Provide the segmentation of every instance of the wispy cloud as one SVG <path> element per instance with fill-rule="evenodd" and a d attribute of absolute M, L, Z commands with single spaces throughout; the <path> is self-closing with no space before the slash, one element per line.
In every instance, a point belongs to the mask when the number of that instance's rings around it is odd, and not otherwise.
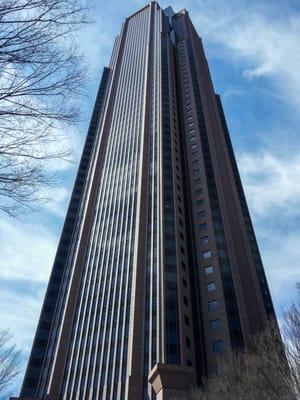
<path fill-rule="evenodd" d="M 293 103 L 297 108 L 300 104 L 300 44 L 299 40 L 300 34 L 300 13 L 292 12 L 288 7 L 288 2 L 246 2 L 241 0 L 226 2 L 213 1 L 209 2 L 204 1 L 199 7 L 191 4 L 191 8 L 195 8 L 196 24 L 198 29 L 208 42 L 218 43 L 220 56 L 239 64 L 243 70 L 242 74 L 245 79 L 267 78 L 272 86 L 278 91 L 278 97 L 289 104 Z"/>
<path fill-rule="evenodd" d="M 2 218 L 0 228 L 1 257 L 0 258 L 0 319 L 2 328 L 9 328 L 13 336 L 12 340 L 21 352 L 22 360 L 21 369 L 19 377 L 12 382 L 8 392 L 3 394 L 2 399 L 7 399 L 10 395 L 17 394 L 22 380 L 33 339 L 47 282 L 49 275 L 55 252 L 57 243 L 57 234 L 54 234 L 47 219 L 44 219 L 44 225 L 36 216 L 36 223 L 31 220 L 25 222 L 21 222 L 17 220 L 6 220 Z"/>
<path fill-rule="evenodd" d="M 232 55 L 246 63 L 246 67 L 243 73 L 243 76 L 250 79 L 264 77 L 272 79 L 272 82 L 279 92 L 279 97 L 282 93 L 282 100 L 288 102 L 293 101 L 295 105 L 300 106 L 300 101 L 299 97 L 300 91 L 300 77 L 298 72 L 300 68 L 300 47 L 298 38 L 300 37 L 300 15 L 296 16 L 273 20 L 265 14 L 260 14 L 256 12 L 252 12 L 242 23 L 234 24 L 228 36 L 227 45 Z"/>
<path fill-rule="evenodd" d="M 300 275 L 299 261 L 300 255 L 300 231 L 299 227 L 300 215 L 300 154 L 296 154 L 290 158 L 280 157 L 266 151 L 255 153 L 242 153 L 238 160 L 244 186 L 260 247 L 269 283 L 278 314 L 282 311 L 283 307 L 296 300 L 296 283 Z"/>
<path fill-rule="evenodd" d="M 299 207 L 300 201 L 300 154 L 295 154 L 290 157 L 280 158 L 270 152 L 247 153 L 243 153 L 238 159 L 240 168 L 247 194 L 253 210 L 257 216 L 264 216 L 269 214 L 276 210 L 280 210 L 280 215 L 285 218 L 297 215 L 300 216 L 300 211 Z"/>
<path fill-rule="evenodd" d="M 16 345 L 17 349 L 21 351 L 21 357 L 20 374 L 11 383 L 7 391 L 0 395 L 1 400 L 7 399 L 12 395 L 16 395 L 19 391 L 28 358 L 32 344 L 34 335 L 34 331 L 37 324 L 41 306 L 41 301 L 43 297 L 46 286 L 46 282 L 37 282 L 31 279 L 31 275 L 23 279 L 12 277 L 7 279 L 0 277 L 0 302 L 1 306 L 0 317 L 2 328 L 9 328 L 12 335 L 11 343 Z M 43 268 L 43 262 L 40 267 Z"/>
<path fill-rule="evenodd" d="M 43 282 L 47 280 L 51 264 L 53 260 L 57 239 L 57 237 L 47 228 L 35 223 L 24 223 L 16 221 L 12 222 L 4 220 L 1 221 L 0 234 L 0 242 L 3 244 L 1 252 L 0 264 L 1 276 L 6 279 L 20 279 Z"/>
<path fill-rule="evenodd" d="M 271 222 L 267 220 L 264 221 L 260 220 L 255 223 L 261 246 L 263 260 L 274 303 L 279 315 L 285 306 L 289 306 L 294 301 L 298 301 L 299 299 L 296 287 L 296 283 L 300 281 L 299 274 L 299 267 L 300 249 L 299 245 L 300 239 L 300 230 L 284 229 L 284 225 L 281 229 Z M 275 213 L 273 218 L 276 218 Z"/>
<path fill-rule="evenodd" d="M 238 89 L 228 89 L 223 93 L 222 98 L 222 99 L 226 99 L 232 96 L 237 96 L 235 97 L 243 96 L 245 95 L 245 91 Z"/>

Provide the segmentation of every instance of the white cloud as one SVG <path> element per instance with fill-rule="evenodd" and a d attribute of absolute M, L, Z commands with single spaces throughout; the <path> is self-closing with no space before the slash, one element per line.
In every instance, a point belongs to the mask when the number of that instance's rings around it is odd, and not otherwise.
<path fill-rule="evenodd" d="M 88 2 L 89 9 L 87 18 L 94 23 L 89 24 L 82 29 L 79 34 L 74 35 L 74 39 L 80 52 L 84 57 L 84 62 L 88 69 L 87 79 L 92 80 L 98 87 L 99 81 L 99 75 L 101 72 L 101 67 L 104 65 L 108 65 L 109 59 L 115 36 L 119 35 L 120 28 L 120 24 L 117 24 L 112 15 L 111 18 L 107 18 L 107 10 L 109 4 L 105 6 L 96 0 L 92 0 Z"/>
<path fill-rule="evenodd" d="M 257 216 L 262 216 L 270 214 L 275 208 L 281 211 L 280 215 L 286 217 L 300 214 L 299 203 L 300 205 L 300 154 L 291 155 L 290 157 L 280 158 L 269 152 L 248 153 L 244 153 L 238 158 L 238 162 L 248 198 L 251 202 L 251 207 Z"/>
<path fill-rule="evenodd" d="M 34 284 L 29 280 L 14 281 L 17 282 L 16 288 L 13 287 L 14 282 L 9 280 L 1 280 L 1 291 L 0 295 L 1 309 L 1 327 L 9 327 L 13 337 L 13 341 L 18 348 L 22 349 L 22 352 L 28 353 L 33 339 L 34 329 L 36 325 L 41 307 L 42 298 L 46 287 L 46 283 L 40 284 Z M 16 305 L 14 308 L 13 313 L 11 307 L 12 303 Z M 19 286 L 23 286 L 21 291 Z M 27 287 L 31 287 L 30 291 Z M 19 335 L 21 331 L 23 335 Z"/>
<path fill-rule="evenodd" d="M 17 350 L 21 350 L 21 358 L 20 373 L 10 384 L 6 393 L 1 393 L 0 399 L 6 400 L 11 395 L 15 395 L 19 392 L 33 340 L 40 312 L 42 301 L 46 286 L 46 282 L 42 283 L 33 283 L 30 275 L 26 280 L 11 279 L 6 280 L 1 277 L 0 282 L 0 302 L 1 306 L 0 311 L 1 328 L 8 328 L 12 336 L 11 343 L 16 345 Z"/>
<path fill-rule="evenodd" d="M 295 105 L 300 105 L 299 95 L 300 93 L 300 76 L 298 72 L 300 68 L 300 47 L 299 43 L 300 29 L 300 15 L 292 17 L 284 17 L 280 19 L 272 19 L 264 13 L 252 11 L 247 17 L 235 22 L 226 32 L 223 36 L 224 38 L 223 44 L 229 49 L 233 58 L 243 61 L 246 65 L 243 76 L 247 78 L 255 78 L 264 77 L 271 78 L 272 82 L 279 92 L 278 95 L 284 94 L 283 100 L 290 102 L 292 99 Z M 218 39 L 222 38 L 218 35 Z"/>
<path fill-rule="evenodd" d="M 50 174 L 54 172 L 61 172 L 69 170 L 74 167 L 74 163 L 78 163 L 83 146 L 83 138 L 78 128 L 74 126 L 70 126 L 57 123 L 57 127 L 54 129 L 52 134 L 53 140 L 47 144 L 43 150 L 50 154 L 56 154 L 61 155 L 56 158 L 52 158 L 48 159 L 42 161 L 45 167 Z"/>
<path fill-rule="evenodd" d="M 300 253 L 300 230 L 294 220 L 300 217 L 300 154 L 281 158 L 269 152 L 244 153 L 238 158 L 238 162 L 250 210 L 253 217 L 254 225 L 272 295 L 278 314 L 280 314 L 283 307 L 296 300 L 296 282 L 300 280 L 300 269 L 299 265 Z"/>
<path fill-rule="evenodd" d="M 51 190 L 48 195 L 48 202 L 47 200 L 44 206 L 47 210 L 56 215 L 59 217 L 64 218 L 66 214 L 68 200 L 70 199 L 70 190 L 69 190 L 65 187 L 56 187 L 58 188 L 51 189 Z M 47 193 L 45 193 L 46 198 L 47 197 Z"/>
<path fill-rule="evenodd" d="M 0 233 L 0 241 L 2 245 L 0 264 L 1 276 L 6 279 L 20 279 L 45 282 L 48 279 L 50 268 L 52 264 L 56 247 L 57 238 L 48 230 L 40 225 L 36 225 L 33 223 L 26 224 L 16 220 L 7 222 L 4 218 L 1 222 Z"/>
<path fill-rule="evenodd" d="M 261 242 L 261 250 L 266 272 L 272 295 L 278 313 L 280 313 L 284 307 L 290 305 L 292 301 L 297 301 L 298 294 L 296 288 L 296 283 L 300 281 L 300 269 L 299 265 L 300 253 L 300 249 L 299 245 L 300 241 L 300 231 L 293 231 L 285 232 L 278 230 L 271 229 L 271 227 L 266 224 L 264 225 L 258 222 L 259 234 Z"/>
<path fill-rule="evenodd" d="M 222 97 L 223 100 L 229 97 L 233 96 L 237 96 L 237 97 L 246 95 L 244 90 L 234 89 L 227 89 L 227 90 L 223 92 Z"/>
<path fill-rule="evenodd" d="M 46 287 L 56 251 L 58 239 L 57 226 L 65 214 L 69 193 L 66 188 L 61 187 L 53 189 L 51 193 L 52 197 L 46 205 L 43 213 L 33 214 L 21 221 L 13 219 L 2 218 L 0 228 L 1 255 L 0 260 L 0 313 L 1 327 L 9 328 L 13 337 L 12 342 L 21 350 L 22 360 L 20 374 L 10 386 L 9 393 L 0 398 L 6 399 L 8 395 L 16 395 L 21 385 L 39 316 Z"/>
<path fill-rule="evenodd" d="M 36 214 L 37 223 L 29 222 L 27 223 L 16 220 L 6 220 L 2 217 L 0 228 L 1 258 L 0 256 L 0 319 L 2 328 L 9 328 L 12 335 L 12 343 L 16 344 L 17 349 L 21 350 L 22 360 L 20 374 L 10 386 L 9 391 L 0 398 L 6 399 L 11 395 L 16 395 L 19 391 L 33 339 L 46 287 L 53 261 L 57 244 L 57 235 L 53 234 L 47 224 L 47 220 L 43 224 L 41 214 Z"/>

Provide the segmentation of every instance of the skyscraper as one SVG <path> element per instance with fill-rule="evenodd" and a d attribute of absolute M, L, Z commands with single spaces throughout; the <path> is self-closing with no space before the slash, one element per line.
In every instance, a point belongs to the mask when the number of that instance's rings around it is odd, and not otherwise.
<path fill-rule="evenodd" d="M 176 13 L 170 8 L 163 10 L 156 2 L 152 2 L 126 19 L 115 42 L 109 67 L 104 69 L 88 133 L 41 314 L 21 393 L 21 398 L 57 400 L 83 399 L 170 399 L 183 393 L 187 386 L 199 383 L 203 376 L 213 374 L 219 353 L 251 346 L 253 334 L 260 332 L 274 311 L 219 96 L 214 91 L 201 41 L 186 10 Z"/>

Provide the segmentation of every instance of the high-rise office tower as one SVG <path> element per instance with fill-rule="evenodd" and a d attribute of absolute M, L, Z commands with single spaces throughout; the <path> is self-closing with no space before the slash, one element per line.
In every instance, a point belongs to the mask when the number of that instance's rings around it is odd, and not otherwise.
<path fill-rule="evenodd" d="M 169 399 L 184 392 L 187 386 L 199 383 L 202 377 L 213 373 L 219 353 L 251 346 L 252 335 L 262 330 L 267 320 L 274 312 L 219 96 L 214 92 L 202 44 L 186 10 L 176 13 L 170 8 L 162 10 L 156 2 L 151 3 L 126 19 L 115 42 L 109 67 L 104 70 L 94 110 L 40 318 L 21 393 L 22 398 L 57 400 L 130 399 Z"/>

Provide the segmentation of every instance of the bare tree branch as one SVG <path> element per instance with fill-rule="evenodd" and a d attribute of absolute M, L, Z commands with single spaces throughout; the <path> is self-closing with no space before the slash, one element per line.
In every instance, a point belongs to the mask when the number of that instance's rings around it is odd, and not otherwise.
<path fill-rule="evenodd" d="M 71 150 L 52 145 L 60 142 L 63 138 L 61 131 L 64 124 L 73 124 L 78 120 L 79 110 L 79 98 L 83 95 L 82 86 L 86 73 L 82 60 L 74 41 L 74 36 L 87 21 L 84 8 L 80 0 L 2 0 L 0 6 L 0 211 L 15 216 L 26 208 L 32 209 L 42 198 L 39 193 L 41 187 L 53 185 L 54 179 L 47 171 L 45 161 L 52 159 L 67 159 Z"/>
<path fill-rule="evenodd" d="M 20 352 L 16 350 L 16 345 L 9 345 L 10 339 L 11 341 L 11 336 L 8 329 L 0 329 L 0 394 L 2 393 L 15 377 L 19 374 L 20 356 Z"/>

